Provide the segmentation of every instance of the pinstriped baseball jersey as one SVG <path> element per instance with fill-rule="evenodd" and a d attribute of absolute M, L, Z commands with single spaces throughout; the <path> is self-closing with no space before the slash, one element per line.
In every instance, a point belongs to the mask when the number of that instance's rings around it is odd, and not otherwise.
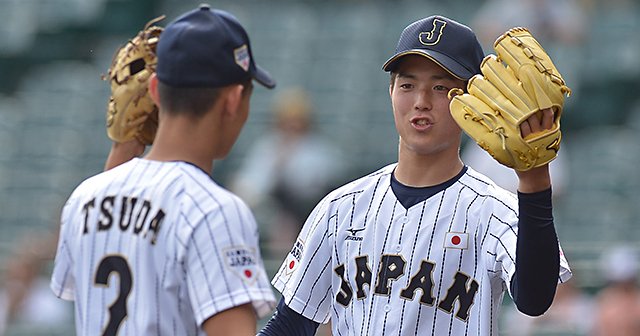
<path fill-rule="evenodd" d="M 448 187 L 406 210 L 398 200 L 391 188 L 391 177 L 395 163 L 333 191 L 320 202 L 309 217 L 294 246 L 271 283 L 283 294 L 288 307 L 317 322 L 332 320 L 333 335 L 492 335 L 497 333 L 497 319 L 504 292 L 510 289 L 508 284 L 515 271 L 515 256 L 517 232 L 517 197 L 470 168 Z M 571 276 L 566 260 L 561 255 L 560 282 Z"/>
<path fill-rule="evenodd" d="M 152 335 L 203 335 L 200 325 L 209 317 L 229 308 L 251 302 L 259 316 L 267 315 L 275 306 L 275 299 L 261 260 L 256 223 L 247 206 L 238 198 L 215 183 L 208 174 L 195 166 L 184 162 L 160 162 L 136 159 L 86 180 L 76 188 L 64 206 L 61 218 L 61 233 L 50 287 L 60 298 L 76 301 L 76 326 L 78 335 Z"/>

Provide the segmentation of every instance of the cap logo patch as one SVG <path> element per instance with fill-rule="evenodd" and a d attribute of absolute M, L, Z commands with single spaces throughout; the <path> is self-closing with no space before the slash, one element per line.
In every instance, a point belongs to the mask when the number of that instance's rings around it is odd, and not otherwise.
<path fill-rule="evenodd" d="M 419 40 L 422 44 L 427 46 L 434 45 L 438 43 L 443 32 L 444 27 L 446 26 L 447 22 L 439 19 L 433 19 L 433 29 L 429 32 L 421 32 L 419 35 Z"/>
<path fill-rule="evenodd" d="M 248 71 L 250 63 L 250 56 L 249 54 L 247 45 L 245 44 L 238 48 L 234 49 L 234 55 L 235 63 L 239 65 L 245 72 Z"/>

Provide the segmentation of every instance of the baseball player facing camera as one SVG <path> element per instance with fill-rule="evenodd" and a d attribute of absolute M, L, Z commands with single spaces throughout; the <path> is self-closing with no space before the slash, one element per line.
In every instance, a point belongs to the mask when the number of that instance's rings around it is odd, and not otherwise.
<path fill-rule="evenodd" d="M 568 90 L 554 68 L 546 61 L 544 52 L 525 29 L 511 29 L 495 43 L 511 43 L 512 55 L 521 54 L 535 66 L 505 66 L 500 63 L 512 61 L 502 54 L 487 61 L 472 29 L 443 16 L 431 16 L 412 23 L 402 32 L 395 53 L 382 67 L 391 74 L 389 91 L 399 142 L 398 162 L 342 186 L 323 198 L 309 216 L 294 246 L 271 283 L 283 294 L 276 312 L 259 335 L 314 335 L 319 324 L 331 321 L 333 335 L 497 335 L 499 313 L 504 293 L 508 292 L 521 312 L 534 316 L 542 314 L 551 306 L 557 284 L 570 278 L 569 267 L 560 250 L 553 221 L 548 163 L 558 150 L 561 98 L 549 99 L 543 94 L 553 89 L 563 94 Z M 519 188 L 517 196 L 505 190 L 463 163 L 459 156 L 462 128 L 501 162 L 518 170 Z M 494 83 L 504 78 L 522 91 L 507 92 L 511 86 Z M 501 69 L 487 68 L 487 64 L 503 66 L 505 74 L 493 75 Z M 519 94 L 529 95 L 526 107 L 517 99 Z M 557 76 L 534 83 L 533 76 Z"/>
<path fill-rule="evenodd" d="M 249 209 L 239 198 L 221 187 L 209 176 L 214 161 L 227 155 L 247 119 L 254 80 L 268 88 L 273 88 L 276 84 L 269 74 L 256 65 L 245 30 L 231 14 L 202 5 L 168 24 L 157 43 L 157 67 L 148 78 L 148 93 L 158 107 L 159 121 L 151 149 L 143 158 L 133 157 L 134 152 L 115 151 L 121 162 L 107 164 L 108 170 L 84 181 L 75 189 L 64 206 L 61 217 L 61 230 L 51 283 L 53 292 L 63 299 L 75 301 L 77 335 L 255 335 L 257 319 L 272 312 L 276 302 L 265 272 L 258 245 L 257 226 Z M 125 69 L 119 83 L 133 70 Z M 109 113 L 125 113 L 116 106 Z M 132 134 L 132 132 L 109 132 L 113 134 Z"/>

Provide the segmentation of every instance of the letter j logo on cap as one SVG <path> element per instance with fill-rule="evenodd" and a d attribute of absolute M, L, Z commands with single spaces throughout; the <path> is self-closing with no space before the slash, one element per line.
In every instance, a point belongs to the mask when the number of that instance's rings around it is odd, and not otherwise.
<path fill-rule="evenodd" d="M 447 22 L 439 19 L 433 19 L 433 29 L 429 32 L 421 32 L 419 35 L 419 41 L 424 45 L 434 45 L 438 43 L 443 32 L 444 27 L 446 26 Z"/>

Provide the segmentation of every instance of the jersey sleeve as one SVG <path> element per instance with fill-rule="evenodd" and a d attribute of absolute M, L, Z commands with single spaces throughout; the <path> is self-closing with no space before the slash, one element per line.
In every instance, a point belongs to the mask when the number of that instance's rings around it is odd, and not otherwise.
<path fill-rule="evenodd" d="M 72 199 L 66 202 L 61 214 L 60 230 L 53 270 L 51 278 L 50 287 L 56 296 L 62 299 L 71 301 L 75 300 L 75 278 L 72 270 L 73 264 L 73 253 L 70 249 L 70 245 L 68 241 L 73 224 L 69 219 L 72 207 L 74 207 Z"/>
<path fill-rule="evenodd" d="M 281 293 L 288 307 L 307 318 L 316 322 L 325 323 L 329 320 L 332 300 L 331 287 L 332 263 L 333 231 L 330 227 L 335 226 L 330 211 L 332 203 L 328 195 L 316 206 L 307 219 L 294 245 L 276 274 L 272 282 L 275 288 Z"/>
<path fill-rule="evenodd" d="M 559 243 L 560 262 L 559 279 L 559 283 L 563 283 L 569 280 L 572 276 L 572 272 L 569 264 L 562 249 L 562 245 L 561 247 Z"/>
<path fill-rule="evenodd" d="M 274 310 L 276 302 L 273 291 L 269 283 L 258 246 L 258 234 L 256 222 L 248 207 L 236 197 L 232 197 L 230 203 L 220 207 L 220 211 L 213 211 L 194 216 L 194 213 L 181 215 L 181 224 L 194 228 L 188 236 L 179 238 L 185 249 L 184 264 L 189 297 L 195 314 L 196 321 L 200 326 L 208 318 L 225 310 L 248 303 L 252 304 L 259 318 L 264 317 Z"/>
<path fill-rule="evenodd" d="M 493 248 L 489 251 L 489 255 L 493 255 L 495 258 L 489 266 L 489 271 L 493 274 L 498 275 L 506 285 L 510 295 L 512 295 L 510 285 L 513 277 L 516 272 L 516 254 L 519 228 L 518 227 L 518 214 L 517 210 L 518 206 L 518 202 L 506 203 L 494 202 L 493 206 L 486 207 L 492 210 L 486 214 L 489 224 L 490 236 L 494 239 Z M 559 283 L 567 281 L 571 276 L 569 265 L 560 246 L 559 245 L 560 263 L 558 278 Z"/>
<path fill-rule="evenodd" d="M 492 247 L 488 254 L 495 257 L 489 267 L 489 271 L 493 274 L 497 275 L 508 287 L 515 272 L 518 222 L 517 214 L 515 209 L 503 209 L 494 205 L 494 211 L 487 214 L 489 224 L 490 236 L 493 241 Z"/>

